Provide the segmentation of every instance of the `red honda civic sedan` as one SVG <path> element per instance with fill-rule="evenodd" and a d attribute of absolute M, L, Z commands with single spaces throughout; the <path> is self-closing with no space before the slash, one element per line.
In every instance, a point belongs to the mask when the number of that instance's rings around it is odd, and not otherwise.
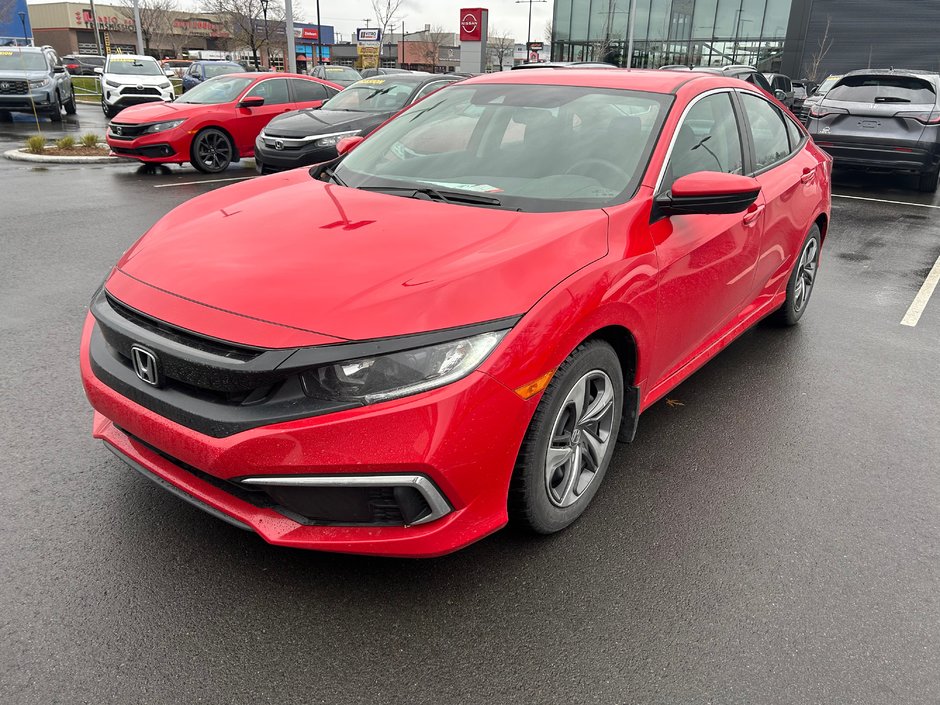
<path fill-rule="evenodd" d="M 831 161 L 783 107 L 749 84 L 722 76 L 658 71 L 532 70 L 475 77 L 416 103 L 367 138 L 346 138 L 334 162 L 240 183 L 194 198 L 167 215 L 124 254 L 92 301 L 81 345 L 82 382 L 95 412 L 93 435 L 134 469 L 204 510 L 279 545 L 366 554 L 432 556 L 454 551 L 512 522 L 540 534 L 560 531 L 581 516 L 598 490 L 617 447 L 634 439 L 640 414 L 756 322 L 770 316 L 783 325 L 795 325 L 807 310 L 829 221 Z"/>
<path fill-rule="evenodd" d="M 172 102 L 154 102 L 128 107 L 109 123 L 106 139 L 113 155 L 133 158 L 146 163 L 191 163 L 196 169 L 208 173 L 222 172 L 233 162 L 253 156 L 256 137 L 272 118 L 292 110 L 320 107 L 324 101 L 342 90 L 341 86 L 315 78 L 296 74 L 236 73 L 216 77 L 203 82 Z"/>

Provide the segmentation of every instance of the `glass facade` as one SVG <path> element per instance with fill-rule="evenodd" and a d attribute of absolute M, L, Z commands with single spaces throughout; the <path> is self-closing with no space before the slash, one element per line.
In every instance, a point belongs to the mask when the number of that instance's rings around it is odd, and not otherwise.
<path fill-rule="evenodd" d="M 792 0 L 636 0 L 632 67 L 657 68 L 667 64 L 706 65 L 749 64 L 763 71 L 780 71 Z M 555 0 L 553 23 L 552 61 L 604 61 L 622 66 L 629 65 L 627 55 L 630 0 Z"/>

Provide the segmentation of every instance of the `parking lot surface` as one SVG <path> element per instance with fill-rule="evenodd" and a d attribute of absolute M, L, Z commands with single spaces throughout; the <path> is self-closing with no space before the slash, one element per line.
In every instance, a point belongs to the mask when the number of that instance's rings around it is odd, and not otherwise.
<path fill-rule="evenodd" d="M 582 519 L 560 535 L 534 539 L 509 529 L 443 559 L 420 561 L 358 558 L 277 548 L 201 512 L 136 475 L 90 437 L 91 412 L 78 381 L 78 340 L 89 297 L 124 250 L 163 214 L 188 198 L 253 174 L 250 161 L 211 178 L 183 168 L 151 172 L 134 165 L 42 168 L 0 160 L 2 200 L 0 307 L 0 511 L 3 618 L 0 636 L 0 692 L 8 703 L 262 703 L 924 703 L 940 701 L 940 295 L 928 301 L 915 325 L 900 325 L 940 253 L 940 198 L 918 194 L 904 177 L 837 175 L 831 227 L 809 311 L 795 330 L 758 325 L 643 416 L 635 443 L 619 448 L 601 491 Z M 0 147 L 10 150 L 32 129 L 20 117 L 0 125 Z M 70 130 L 104 122 L 97 107 L 82 106 Z"/>

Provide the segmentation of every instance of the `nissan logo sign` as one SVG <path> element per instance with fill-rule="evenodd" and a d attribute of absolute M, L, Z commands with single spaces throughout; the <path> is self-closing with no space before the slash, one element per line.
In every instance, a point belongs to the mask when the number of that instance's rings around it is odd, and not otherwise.
<path fill-rule="evenodd" d="M 477 30 L 478 24 L 477 18 L 471 13 L 466 13 L 461 20 L 461 28 L 466 32 L 473 33 Z"/>

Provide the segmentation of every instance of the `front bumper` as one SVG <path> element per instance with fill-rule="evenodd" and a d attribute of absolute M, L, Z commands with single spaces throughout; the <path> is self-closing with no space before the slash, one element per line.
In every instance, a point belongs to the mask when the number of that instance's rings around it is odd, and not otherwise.
<path fill-rule="evenodd" d="M 523 400 L 487 374 L 478 372 L 445 387 L 411 397 L 310 418 L 306 418 L 255 428 L 221 438 L 204 435 L 152 412 L 114 391 L 93 374 L 88 351 L 95 320 L 90 315 L 82 335 L 81 372 L 86 393 L 95 411 L 94 434 L 131 465 L 172 486 L 202 508 L 252 530 L 269 543 L 300 548 L 377 555 L 427 557 L 452 552 L 502 527 L 507 521 L 507 492 L 515 460 L 536 402 Z M 270 479 L 383 477 L 389 479 L 402 476 L 424 477 L 446 502 L 451 511 L 425 522 L 408 525 L 344 525 L 311 523 L 247 496 L 246 478 Z"/>
<path fill-rule="evenodd" d="M 190 137 L 186 129 L 180 127 L 146 135 L 137 136 L 131 139 L 121 139 L 114 136 L 109 128 L 106 137 L 106 141 L 114 156 L 126 157 L 152 163 L 178 163 L 189 161 L 189 147 Z"/>
<path fill-rule="evenodd" d="M 172 86 L 168 89 L 162 89 L 158 87 L 145 87 L 139 90 L 130 86 L 124 86 L 116 88 L 105 85 L 103 89 L 102 100 L 109 107 L 122 109 L 129 106 L 153 102 L 171 102 L 175 96 Z"/>
<path fill-rule="evenodd" d="M 39 111 L 50 109 L 54 102 L 54 91 L 52 88 L 34 89 L 24 94 L 0 94 L 0 110 L 18 111 L 32 111 L 34 106 Z"/>
<path fill-rule="evenodd" d="M 286 146 L 281 151 L 267 145 L 265 138 L 260 136 L 256 139 L 254 154 L 257 170 L 262 173 L 282 171 L 325 162 L 337 158 L 336 147 L 315 147 L 312 143 L 298 148 L 291 148 Z M 268 137 L 267 142 L 271 142 L 278 138 Z"/>

